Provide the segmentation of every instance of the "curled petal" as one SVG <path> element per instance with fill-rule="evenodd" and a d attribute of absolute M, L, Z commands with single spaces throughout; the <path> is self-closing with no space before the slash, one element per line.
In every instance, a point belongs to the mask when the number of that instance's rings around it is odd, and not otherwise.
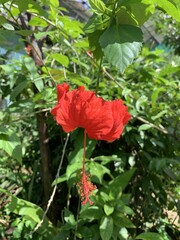
<path fill-rule="evenodd" d="M 113 124 L 111 129 L 106 135 L 102 136 L 102 140 L 105 140 L 111 142 L 119 138 L 122 133 L 124 129 L 124 127 L 131 118 L 131 116 L 128 112 L 127 109 L 129 109 L 125 106 L 124 105 L 122 100 L 115 100 L 111 102 L 108 103 L 112 106 L 111 107 L 113 120 Z"/>

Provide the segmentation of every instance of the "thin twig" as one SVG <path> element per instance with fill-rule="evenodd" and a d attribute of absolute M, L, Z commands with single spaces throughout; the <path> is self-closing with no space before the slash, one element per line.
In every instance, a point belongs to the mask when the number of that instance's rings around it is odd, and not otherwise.
<path fill-rule="evenodd" d="M 32 232 L 30 232 L 30 236 L 31 235 L 37 231 L 42 225 L 44 221 L 48 211 L 53 201 L 56 191 L 58 182 L 57 181 L 58 178 L 60 174 L 60 172 L 64 158 L 66 148 L 70 134 L 68 132 L 66 139 L 62 152 L 62 154 L 60 162 L 58 168 L 55 179 L 55 183 L 52 194 L 51 195 L 49 200 L 45 211 L 41 220 L 36 226 Z"/>
<path fill-rule="evenodd" d="M 169 134 L 167 130 L 161 125 L 161 127 L 159 127 L 155 125 L 147 120 L 144 119 L 144 118 L 136 116 L 135 118 L 141 121 L 142 122 L 143 122 L 150 125 L 152 127 L 164 133 L 165 134 Z"/>

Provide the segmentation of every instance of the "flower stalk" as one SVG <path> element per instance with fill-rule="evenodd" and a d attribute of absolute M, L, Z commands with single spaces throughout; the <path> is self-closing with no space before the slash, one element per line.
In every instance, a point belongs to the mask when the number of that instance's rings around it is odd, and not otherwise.
<path fill-rule="evenodd" d="M 78 185 L 78 189 L 81 199 L 82 206 L 83 205 L 84 205 L 88 202 L 89 202 L 91 206 L 93 203 L 90 199 L 90 195 L 92 195 L 92 191 L 96 189 L 96 185 L 94 185 L 90 182 L 89 177 L 90 179 L 90 175 L 87 174 L 85 170 L 85 166 L 86 152 L 86 136 L 87 134 L 85 129 L 84 131 L 84 150 L 83 155 L 82 170 L 82 174 L 80 182 L 76 185 Z"/>

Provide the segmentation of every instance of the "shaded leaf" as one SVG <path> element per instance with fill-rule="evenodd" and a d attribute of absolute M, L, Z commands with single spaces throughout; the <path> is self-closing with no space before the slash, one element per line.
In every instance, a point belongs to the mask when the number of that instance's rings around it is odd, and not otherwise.
<path fill-rule="evenodd" d="M 117 177 L 110 182 L 109 185 L 111 189 L 120 189 L 122 192 L 128 184 L 136 169 L 134 168 L 133 168 L 128 171 Z"/>
<path fill-rule="evenodd" d="M 124 214 L 116 212 L 113 212 L 115 213 L 111 216 L 113 216 L 114 224 L 115 224 L 120 227 L 133 228 L 135 228 L 136 227 L 129 218 L 127 218 Z"/>
<path fill-rule="evenodd" d="M 10 100 L 13 101 L 14 101 L 17 96 L 27 87 L 27 81 L 25 81 L 27 80 L 23 81 L 14 88 L 10 95 Z"/>
<path fill-rule="evenodd" d="M 83 206 L 80 212 L 80 218 L 83 219 L 92 219 L 90 220 L 100 219 L 104 214 L 102 209 L 98 206 L 91 206 L 87 208 L 87 206 Z"/>

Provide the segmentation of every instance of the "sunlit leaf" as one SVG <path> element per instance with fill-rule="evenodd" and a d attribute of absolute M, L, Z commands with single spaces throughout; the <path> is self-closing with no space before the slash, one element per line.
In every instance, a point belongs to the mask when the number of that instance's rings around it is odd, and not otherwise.
<path fill-rule="evenodd" d="M 128 25 L 113 25 L 105 31 L 101 36 L 99 40 L 101 46 L 107 59 L 108 59 L 109 63 L 115 66 L 120 72 L 124 72 L 125 68 L 132 63 L 134 59 L 138 54 L 141 48 L 142 42 L 142 32 L 140 28 L 134 26 Z"/>
<path fill-rule="evenodd" d="M 103 217 L 102 218 L 100 224 L 100 233 L 102 240 L 110 240 L 112 236 L 113 232 L 113 219 L 110 217 L 105 216 Z"/>
<path fill-rule="evenodd" d="M 6 152 L 11 156 L 14 158 L 21 164 L 22 158 L 22 148 L 20 139 L 16 134 L 16 133 L 11 130 L 7 129 L 3 127 L 0 127 L 0 148 L 2 149 Z"/>
<path fill-rule="evenodd" d="M 68 57 L 64 55 L 56 53 L 55 54 L 51 54 L 51 57 L 62 65 L 66 67 L 68 67 L 69 61 Z"/>
<path fill-rule="evenodd" d="M 147 233 L 142 233 L 138 235 L 135 239 L 150 240 L 156 240 L 154 239 L 159 240 L 164 240 L 164 239 L 160 234 L 152 232 L 145 232 Z"/>

